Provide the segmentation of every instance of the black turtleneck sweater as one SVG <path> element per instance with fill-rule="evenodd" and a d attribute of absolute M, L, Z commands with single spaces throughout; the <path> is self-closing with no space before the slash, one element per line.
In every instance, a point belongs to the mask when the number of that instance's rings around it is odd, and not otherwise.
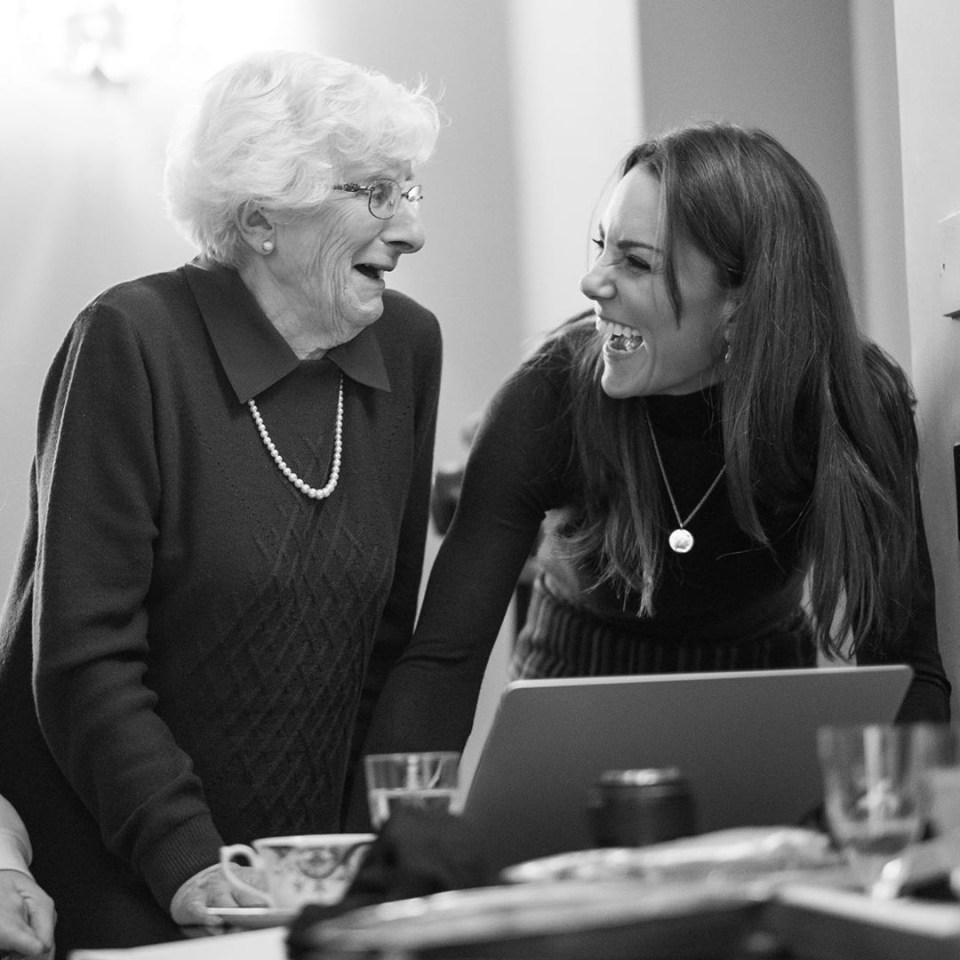
<path fill-rule="evenodd" d="M 578 331 L 548 343 L 501 388 L 489 407 L 472 446 L 455 515 L 432 570 L 413 644 L 395 668 L 379 705 L 366 749 L 461 749 L 469 733 L 483 671 L 519 575 L 548 512 L 576 505 L 584 487 L 572 456 L 573 443 L 570 404 L 572 354 Z M 584 578 L 571 570 L 551 578 L 552 585 L 569 603 L 583 607 L 604 624 L 637 641 L 695 638 L 725 644 L 797 612 L 801 605 L 804 575 L 795 513 L 772 506 L 771 550 L 751 540 L 737 525 L 722 479 L 689 525 L 697 544 L 687 555 L 668 553 L 655 598 L 655 616 L 637 618 L 637 602 L 626 602 L 609 585 L 578 590 Z M 716 413 L 720 387 L 681 396 L 653 396 L 645 400 L 672 490 L 683 517 L 697 504 L 723 464 L 721 430 Z M 884 644 L 858 654 L 858 663 L 907 662 L 916 674 L 900 712 L 902 720 L 946 720 L 949 715 L 949 685 L 943 669 L 937 643 L 932 575 L 921 521 L 917 534 L 925 590 L 915 603 L 908 636 L 884 638 Z"/>

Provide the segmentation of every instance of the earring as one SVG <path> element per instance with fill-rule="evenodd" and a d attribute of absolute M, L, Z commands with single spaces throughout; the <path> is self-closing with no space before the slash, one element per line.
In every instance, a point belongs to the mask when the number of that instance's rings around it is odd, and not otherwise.
<path fill-rule="evenodd" d="M 730 362 L 732 354 L 732 345 L 730 341 L 726 341 L 725 348 L 723 356 L 723 361 L 728 364 Z"/>
<path fill-rule="evenodd" d="M 268 255 L 273 252 L 274 248 L 274 242 L 268 239 L 263 241 L 261 246 L 264 253 Z"/>

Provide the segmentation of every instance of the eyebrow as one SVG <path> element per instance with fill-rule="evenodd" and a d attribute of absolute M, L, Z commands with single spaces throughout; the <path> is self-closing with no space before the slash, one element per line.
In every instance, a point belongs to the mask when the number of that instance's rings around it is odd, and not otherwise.
<path fill-rule="evenodd" d="M 662 256 L 662 250 L 658 247 L 654 245 L 639 241 L 626 240 L 622 240 L 617 243 L 618 249 L 624 250 L 641 249 L 646 250 Z"/>
<path fill-rule="evenodd" d="M 658 255 L 662 255 L 663 251 L 655 245 L 640 241 L 627 239 L 621 239 L 616 245 L 618 249 L 625 251 L 636 249 L 642 249 Z M 606 239 L 606 232 L 602 226 L 598 226 L 598 230 L 601 239 Z"/>

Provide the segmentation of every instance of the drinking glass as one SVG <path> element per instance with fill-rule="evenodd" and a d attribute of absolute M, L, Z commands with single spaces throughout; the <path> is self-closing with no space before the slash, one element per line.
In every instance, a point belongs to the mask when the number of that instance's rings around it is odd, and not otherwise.
<path fill-rule="evenodd" d="M 448 813 L 458 792 L 460 753 L 450 751 L 368 755 L 365 759 L 365 766 L 370 814 L 374 828 L 378 829 L 399 807 L 410 806 Z"/>
<path fill-rule="evenodd" d="M 930 796 L 925 777 L 928 770 L 942 762 L 944 729 L 933 724 L 893 725 L 876 724 L 844 727 L 823 727 L 818 732 L 818 751 L 823 779 L 826 817 L 835 840 L 845 852 L 855 877 L 872 896 L 896 895 L 898 878 L 897 861 L 904 850 L 921 837 L 930 812 Z"/>

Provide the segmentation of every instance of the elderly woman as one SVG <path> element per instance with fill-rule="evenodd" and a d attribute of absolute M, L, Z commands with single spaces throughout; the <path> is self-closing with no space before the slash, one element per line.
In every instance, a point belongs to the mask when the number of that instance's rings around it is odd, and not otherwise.
<path fill-rule="evenodd" d="M 436 107 L 425 94 L 348 63 L 309 54 L 276 53 L 246 59 L 218 73 L 169 150 L 166 183 L 170 212 L 201 250 L 198 259 L 180 268 L 124 283 L 101 294 L 80 313 L 55 360 L 42 393 L 30 515 L 10 598 L 0 624 L 0 788 L 22 812 L 34 844 L 36 877 L 58 902 L 58 949 L 133 945 L 176 938 L 182 924 L 209 920 L 206 907 L 237 905 L 215 866 L 221 844 L 269 835 L 336 831 L 359 711 L 410 637 L 422 569 L 442 345 L 436 317 L 403 295 L 385 290 L 384 275 L 424 243 L 415 170 L 431 153 L 439 127 Z"/>

